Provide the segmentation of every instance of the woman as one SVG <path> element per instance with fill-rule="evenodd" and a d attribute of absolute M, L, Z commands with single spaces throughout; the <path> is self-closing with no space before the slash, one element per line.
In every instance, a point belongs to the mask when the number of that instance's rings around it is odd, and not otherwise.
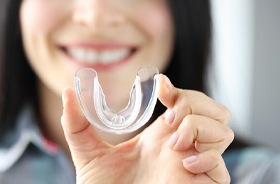
<path fill-rule="evenodd" d="M 210 22 L 209 1 L 166 1 L 162 0 L 136 1 L 90 0 L 86 1 L 28 0 L 1 0 L 1 60 L 1 114 L 1 145 L 2 153 L 0 182 L 5 182 L 36 183 L 40 182 L 53 183 L 74 183 L 75 179 L 70 161 L 72 157 L 75 166 L 77 183 L 179 183 L 183 182 L 194 183 L 229 183 L 230 178 L 221 155 L 233 139 L 233 133 L 227 126 L 230 116 L 229 111 L 203 94 L 194 90 L 204 91 L 203 82 L 210 37 Z M 173 83 L 162 74 L 159 92 L 159 99 L 163 106 L 157 107 L 152 124 L 142 132 L 137 132 L 123 136 L 114 136 L 103 133 L 97 133 L 81 113 L 73 88 L 73 73 L 80 67 L 90 67 L 97 70 L 109 106 L 117 110 L 125 106 L 132 82 L 139 67 L 145 65 L 155 65 L 170 78 Z M 63 91 L 63 108 L 61 101 L 61 91 Z M 178 88 L 187 88 L 193 90 L 184 90 Z"/>

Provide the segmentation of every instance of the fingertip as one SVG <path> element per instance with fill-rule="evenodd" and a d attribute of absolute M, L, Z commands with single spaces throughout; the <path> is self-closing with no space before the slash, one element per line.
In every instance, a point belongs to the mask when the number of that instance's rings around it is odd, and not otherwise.
<path fill-rule="evenodd" d="M 215 150 L 211 150 L 204 152 L 195 154 L 186 158 L 183 160 L 183 164 L 184 168 L 193 173 L 197 174 L 201 173 L 208 172 L 214 169 L 222 162 L 223 162 L 221 155 Z"/>
<path fill-rule="evenodd" d="M 185 169 L 194 174 L 201 174 L 205 173 L 211 180 L 215 181 L 215 183 L 230 183 L 230 176 L 224 161 L 221 155 L 215 150 L 210 150 L 205 152 L 197 154 L 197 159 L 191 158 L 194 156 L 191 156 L 183 160 L 183 165 Z"/>
<path fill-rule="evenodd" d="M 195 163 L 198 159 L 198 155 L 193 155 L 191 156 L 190 156 L 182 160 L 184 168 L 186 169 L 190 169 L 189 168 L 190 165 Z"/>
<path fill-rule="evenodd" d="M 68 88 L 64 88 L 62 92 L 62 101 L 64 109 L 65 107 L 69 107 L 68 106 L 67 104 L 71 103 L 75 103 L 76 101 L 76 97 L 74 89 L 72 88 L 66 87 Z"/>
<path fill-rule="evenodd" d="M 165 84 L 165 85 L 168 90 L 172 90 L 174 86 L 173 85 L 170 80 L 166 75 L 162 74 L 161 75 L 161 82 L 162 80 Z"/>
<path fill-rule="evenodd" d="M 160 88 L 159 90 L 158 97 L 162 104 L 166 106 L 168 108 L 172 108 L 174 104 L 176 97 L 176 89 L 173 85 L 170 80 L 166 75 L 162 74 L 160 74 Z"/>
<path fill-rule="evenodd" d="M 168 146 L 172 149 L 174 149 L 178 141 L 179 137 L 179 136 L 178 132 L 174 132 L 170 138 L 169 137 Z"/>
<path fill-rule="evenodd" d="M 173 85 L 170 80 L 166 75 L 162 74 L 160 74 L 160 91 L 162 95 L 167 94 L 171 92 L 174 86 Z"/>
<path fill-rule="evenodd" d="M 175 119 L 175 113 L 173 109 L 167 109 L 165 113 L 164 114 L 165 122 L 169 125 L 171 126 L 173 123 Z"/>
<path fill-rule="evenodd" d="M 198 153 L 197 155 L 192 155 L 182 160 L 183 167 L 188 171 L 191 173 L 196 174 L 201 174 L 207 171 L 209 169 L 207 168 L 208 169 L 204 168 L 209 166 L 208 165 L 204 165 L 208 163 L 204 163 L 200 157 Z"/>
<path fill-rule="evenodd" d="M 186 158 L 182 160 L 183 166 L 187 171 L 191 173 L 196 175 L 198 180 L 197 181 L 201 180 L 200 181 L 199 183 L 222 183 L 227 184 L 231 181 L 229 173 L 226 166 L 223 161 L 222 159 L 212 158 L 208 157 L 208 159 L 206 155 L 200 154 L 196 154 L 198 155 L 193 155 Z"/>

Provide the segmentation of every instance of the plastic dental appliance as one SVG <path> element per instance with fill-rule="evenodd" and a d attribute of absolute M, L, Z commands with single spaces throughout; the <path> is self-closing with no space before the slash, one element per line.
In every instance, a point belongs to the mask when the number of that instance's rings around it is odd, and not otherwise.
<path fill-rule="evenodd" d="M 159 85 L 159 73 L 157 68 L 153 66 L 148 66 L 139 68 L 134 83 L 130 92 L 130 98 L 128 104 L 125 108 L 118 112 L 116 112 L 107 106 L 105 96 L 102 90 L 101 86 L 99 82 L 97 73 L 94 69 L 90 68 L 81 68 L 76 71 L 74 81 L 77 94 L 80 104 L 82 111 L 89 122 L 97 128 L 102 131 L 109 132 L 107 133 L 123 134 L 132 132 L 138 129 L 147 123 L 152 115 L 155 106 L 157 101 L 157 97 Z"/>

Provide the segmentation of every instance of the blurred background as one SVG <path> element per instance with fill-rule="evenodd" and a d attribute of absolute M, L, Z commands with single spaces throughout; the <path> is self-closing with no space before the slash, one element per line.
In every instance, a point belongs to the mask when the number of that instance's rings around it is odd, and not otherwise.
<path fill-rule="evenodd" d="M 280 0 L 233 0 L 211 0 L 214 31 L 213 42 L 213 63 L 210 69 L 209 78 L 210 90 L 213 98 L 229 107 L 233 115 L 231 126 L 234 130 L 236 136 L 240 136 L 246 139 L 255 141 L 259 143 L 264 144 L 280 152 L 280 51 Z"/>

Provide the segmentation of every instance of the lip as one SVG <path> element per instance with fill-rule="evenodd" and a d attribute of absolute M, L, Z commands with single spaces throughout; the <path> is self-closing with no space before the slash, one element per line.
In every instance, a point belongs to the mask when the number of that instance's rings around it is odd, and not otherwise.
<path fill-rule="evenodd" d="M 112 70 L 125 64 L 126 62 L 127 64 L 136 53 L 138 51 L 139 47 L 133 45 L 129 45 L 116 43 L 87 43 L 83 42 L 85 43 L 64 44 L 59 45 L 58 47 L 60 51 L 66 57 L 68 61 L 74 65 L 79 68 L 83 67 L 84 68 L 93 68 L 96 70 L 103 71 L 107 71 Z M 115 52 L 120 51 L 127 50 L 127 54 L 121 58 L 117 58 L 113 61 L 109 62 L 99 61 L 92 62 L 88 62 L 80 60 L 68 52 L 72 50 L 82 50 L 96 52 L 101 53 L 110 52 L 108 51 Z"/>

